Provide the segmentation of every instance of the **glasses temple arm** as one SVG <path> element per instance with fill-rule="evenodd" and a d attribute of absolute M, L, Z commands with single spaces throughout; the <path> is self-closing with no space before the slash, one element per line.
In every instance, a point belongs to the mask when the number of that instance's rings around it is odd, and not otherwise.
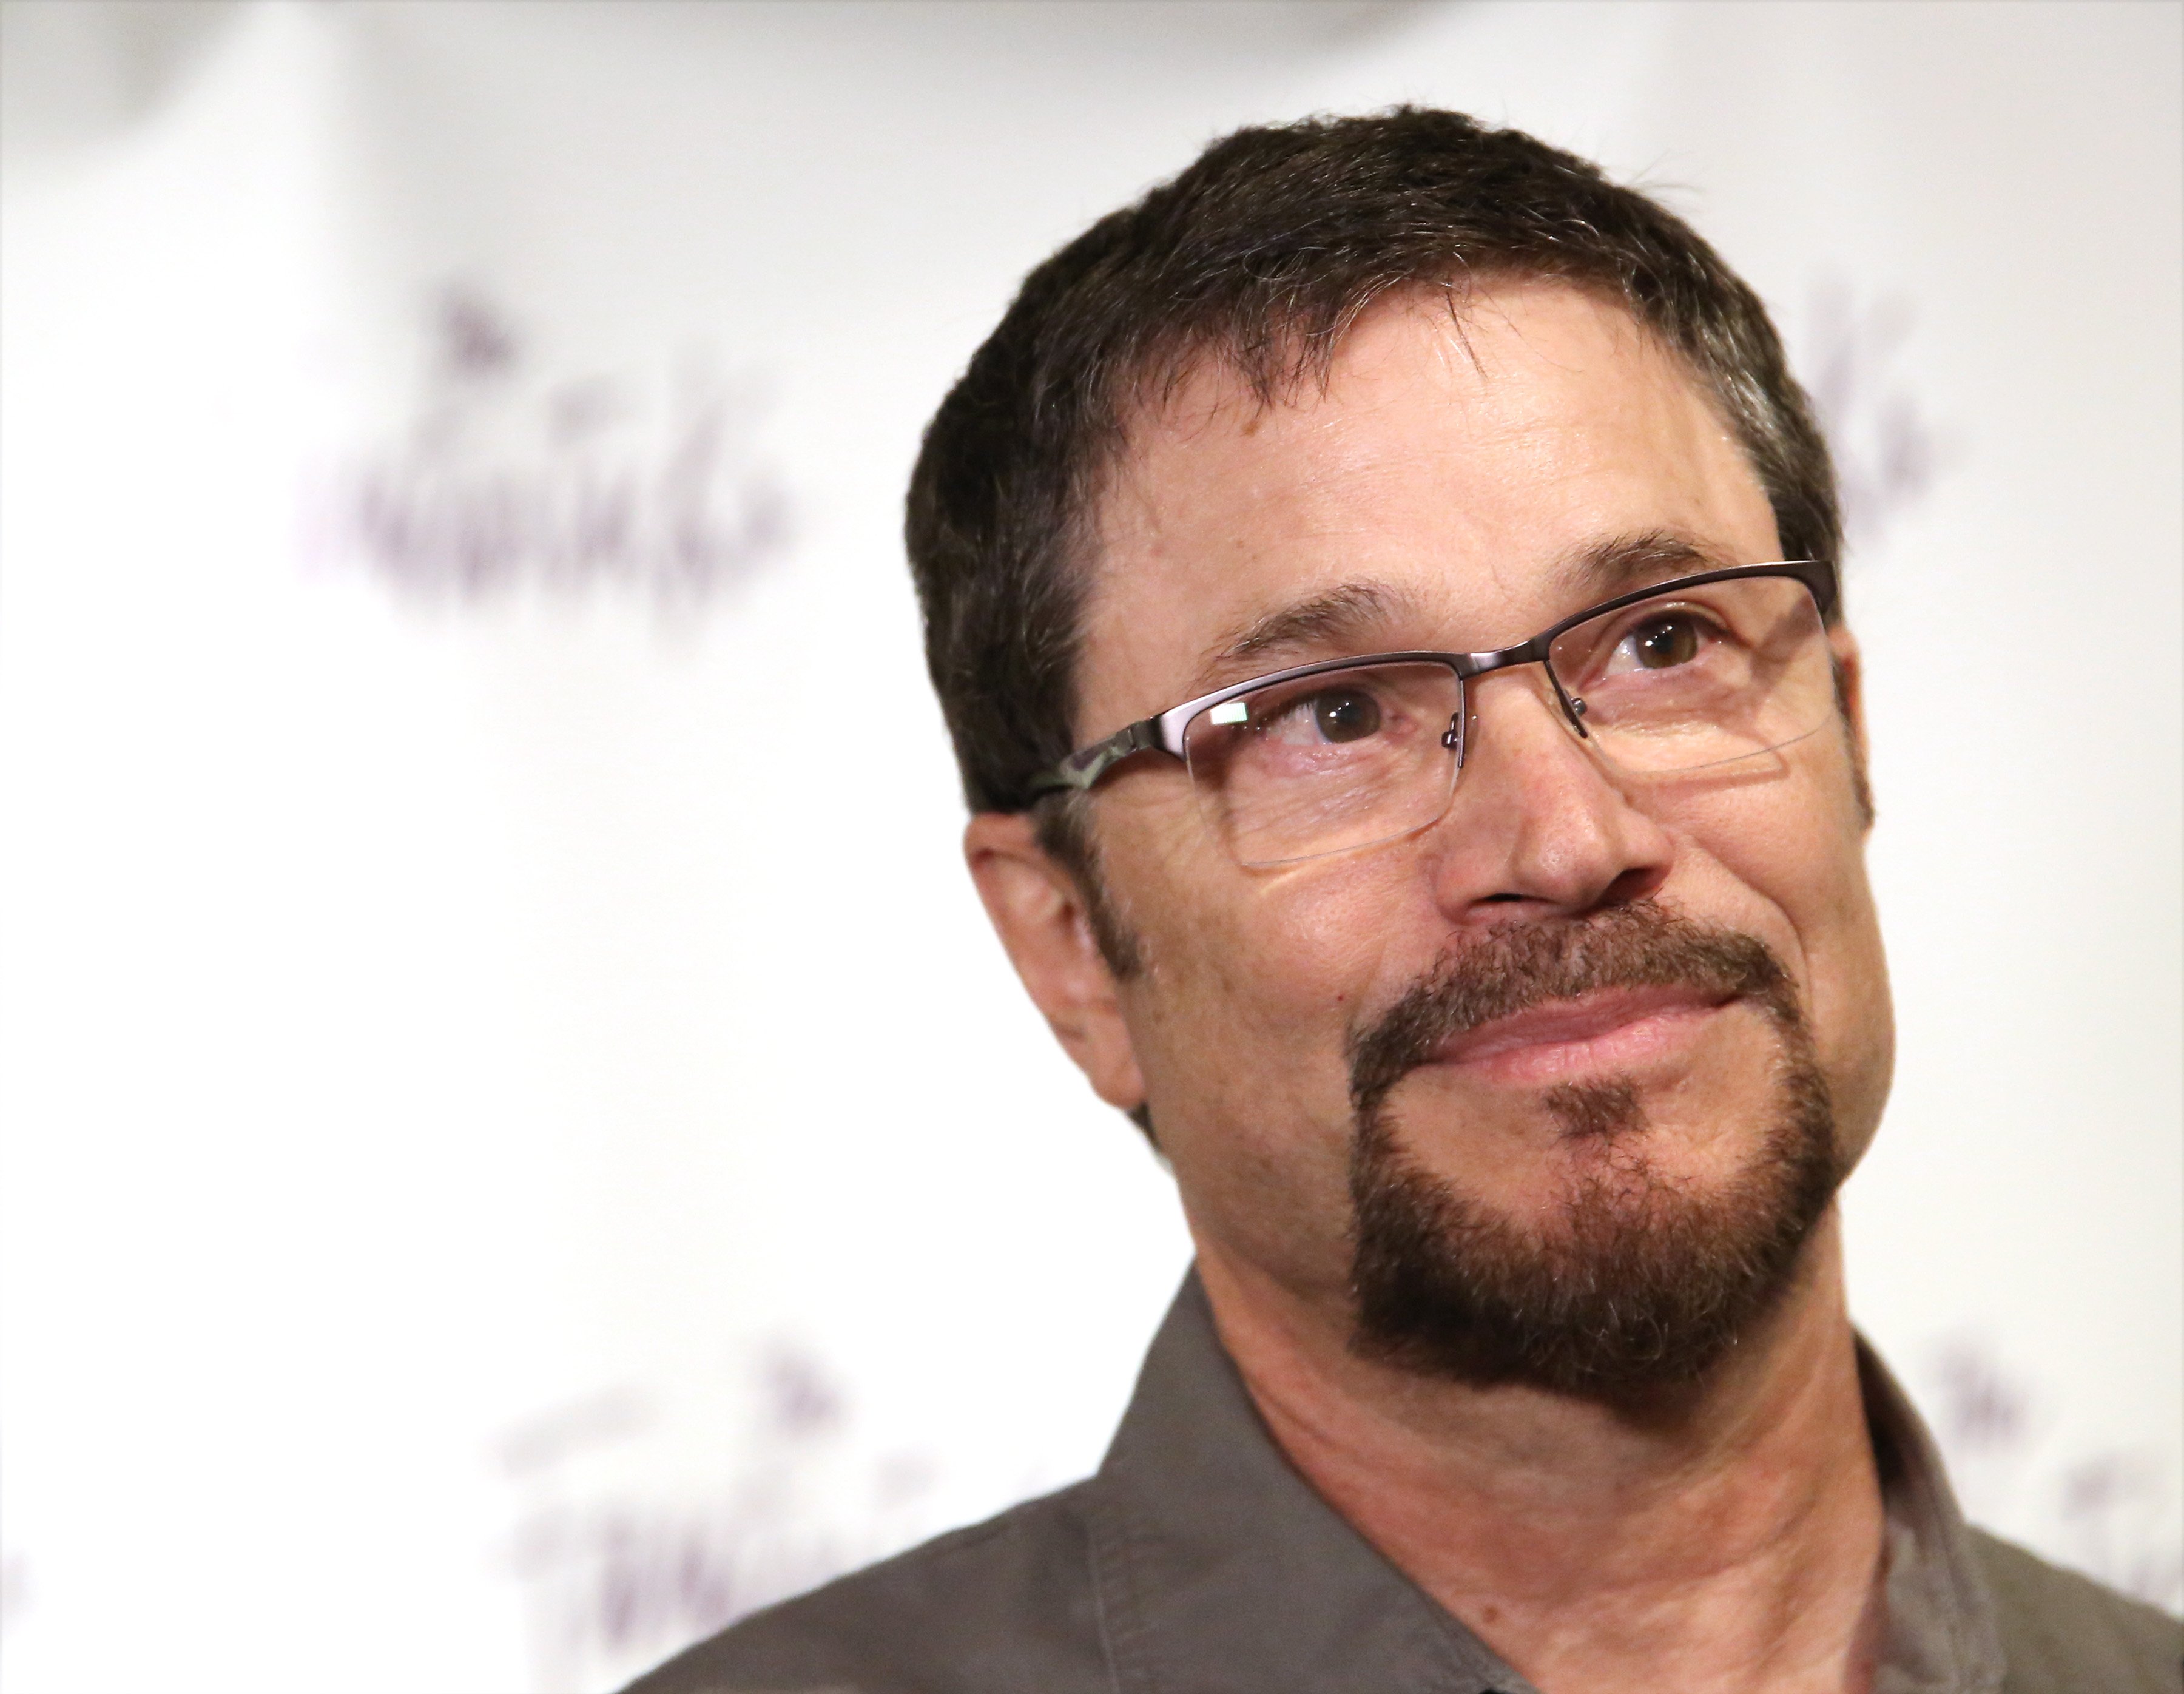
<path fill-rule="evenodd" d="M 1142 720 L 1094 744 L 1080 749 L 1034 778 L 1030 788 L 1034 797 L 1054 792 L 1089 790 L 1114 765 L 1139 751 L 1164 749 L 1157 718 Z"/>

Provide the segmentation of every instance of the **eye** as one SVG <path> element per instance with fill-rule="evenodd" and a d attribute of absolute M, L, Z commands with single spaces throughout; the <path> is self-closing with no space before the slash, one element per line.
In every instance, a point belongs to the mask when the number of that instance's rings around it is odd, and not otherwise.
<path fill-rule="evenodd" d="M 1687 664 L 1697 657 L 1704 638 L 1697 621 L 1686 613 L 1666 613 L 1652 616 L 1630 628 L 1624 636 L 1611 662 L 1611 669 L 1638 668 L 1656 671 Z"/>
<path fill-rule="evenodd" d="M 1376 733 L 1381 726 L 1382 714 L 1379 703 L 1370 694 L 1357 689 L 1329 689 L 1312 696 L 1307 702 L 1314 725 L 1324 739 L 1333 744 L 1355 741 Z"/>

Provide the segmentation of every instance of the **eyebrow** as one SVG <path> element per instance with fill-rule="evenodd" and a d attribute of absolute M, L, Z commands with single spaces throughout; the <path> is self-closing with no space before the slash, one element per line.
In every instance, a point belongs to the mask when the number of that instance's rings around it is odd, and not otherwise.
<path fill-rule="evenodd" d="M 1363 580 L 1349 582 L 1262 617 L 1235 638 L 1208 652 L 1199 674 L 1208 680 L 1240 669 L 1266 669 L 1269 655 L 1294 656 L 1314 650 L 1327 651 L 1355 645 L 1366 632 L 1385 628 L 1409 605 L 1409 597 L 1382 582 Z"/>
<path fill-rule="evenodd" d="M 1376 644 L 1367 638 L 1384 630 L 1413 610 L 1413 598 L 1399 588 L 1368 578 L 1342 585 L 1259 618 L 1235 638 L 1208 651 L 1199 669 L 1200 677 L 1212 684 L 1270 668 L 1268 659 L 1302 660 L 1314 655 L 1361 649 Z M 1724 567 L 1740 562 L 1691 537 L 1669 529 L 1653 529 L 1600 539 L 1566 554 L 1552 568 L 1552 577 L 1572 597 L 1572 610 L 1656 580 Z"/>
<path fill-rule="evenodd" d="M 1610 538 L 1588 544 L 1564 556 L 1555 569 L 1555 577 L 1578 604 L 1608 598 L 1655 580 L 1730 566 L 1741 562 L 1688 535 L 1672 530 L 1658 528 Z"/>

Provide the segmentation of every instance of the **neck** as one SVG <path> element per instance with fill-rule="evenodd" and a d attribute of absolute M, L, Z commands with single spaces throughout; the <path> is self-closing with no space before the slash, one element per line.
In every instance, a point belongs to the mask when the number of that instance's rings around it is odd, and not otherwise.
<path fill-rule="evenodd" d="M 1706 1379 L 1641 1408 L 1611 1407 L 1521 1386 L 1481 1387 L 1422 1379 L 1350 1353 L 1347 1313 L 1309 1304 L 1201 1239 L 1199 1266 L 1222 1337 L 1275 1440 L 1307 1481 L 1387 1558 L 1548 1694 L 1650 1686 L 1714 1694 L 1762 1690 L 1854 1694 L 1868 1686 L 1879 1633 L 1883 1513 L 1843 1295 L 1838 1217 L 1831 1211 L 1815 1234 L 1783 1300 Z"/>

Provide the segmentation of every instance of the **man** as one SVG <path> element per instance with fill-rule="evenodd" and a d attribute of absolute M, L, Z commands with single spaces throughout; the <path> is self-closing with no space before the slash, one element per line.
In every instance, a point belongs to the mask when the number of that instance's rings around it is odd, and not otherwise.
<path fill-rule="evenodd" d="M 1966 1528 L 1911 1410 L 1847 1319 L 1835 1192 L 1876 1128 L 1892 1064 L 1887 980 L 1862 855 L 1869 821 L 1858 649 L 1840 614 L 1836 500 L 1825 449 L 1758 301 L 1684 224 L 1574 158 L 1448 113 L 1411 111 L 1240 132 L 1040 265 L 933 421 L 911 493 L 908 533 L 934 676 L 966 779 L 970 871 L 1027 989 L 1100 1097 L 1134 1116 L 1173 1169 L 1197 1257 L 1097 1476 L 743 1623 L 641 1681 L 640 1691 L 1523 1691 L 2176 1690 L 2182 1643 L 2175 1621 Z"/>

